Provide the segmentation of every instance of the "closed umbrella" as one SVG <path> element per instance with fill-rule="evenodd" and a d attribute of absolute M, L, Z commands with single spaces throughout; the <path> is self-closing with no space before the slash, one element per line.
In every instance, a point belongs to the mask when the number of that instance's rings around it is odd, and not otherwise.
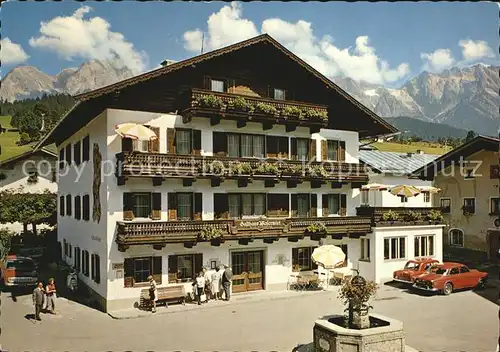
<path fill-rule="evenodd" d="M 345 254 L 340 247 L 333 245 L 324 245 L 314 249 L 311 258 L 317 265 L 321 266 L 326 269 L 332 269 L 336 267 L 344 262 L 346 258 Z M 327 287 L 329 283 L 329 270 L 327 270 Z"/>
<path fill-rule="evenodd" d="M 119 135 L 124 138 L 130 138 L 135 140 L 148 141 L 157 139 L 159 137 L 152 130 L 145 126 L 140 124 L 134 123 L 123 123 L 115 126 L 115 132 Z"/>

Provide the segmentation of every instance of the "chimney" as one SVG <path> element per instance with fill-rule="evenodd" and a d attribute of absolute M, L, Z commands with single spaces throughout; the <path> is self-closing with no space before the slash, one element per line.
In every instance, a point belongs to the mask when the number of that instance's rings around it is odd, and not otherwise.
<path fill-rule="evenodd" d="M 161 66 L 168 66 L 173 64 L 177 62 L 177 61 L 169 59 L 165 59 L 161 64 Z"/>
<path fill-rule="evenodd" d="M 423 150 L 418 149 L 416 152 L 416 153 L 421 155 L 425 154 Z"/>

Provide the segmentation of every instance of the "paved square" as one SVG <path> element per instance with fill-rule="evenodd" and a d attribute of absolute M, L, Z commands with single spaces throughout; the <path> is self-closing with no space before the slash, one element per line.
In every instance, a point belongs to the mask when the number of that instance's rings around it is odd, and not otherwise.
<path fill-rule="evenodd" d="M 315 319 L 324 315 L 343 311 L 336 292 L 318 292 L 313 294 L 277 296 L 261 294 L 262 299 L 242 300 L 229 303 L 221 302 L 211 302 L 199 309 L 126 320 L 116 320 L 102 313 L 61 298 L 57 300 L 58 315 L 42 315 L 43 322 L 30 321 L 24 316 L 33 312 L 30 295 L 20 296 L 15 303 L 10 297 L 10 293 L 2 293 L 1 338 L 2 347 L 10 351 L 110 351 L 170 351 L 174 350 L 187 351 L 251 351 L 290 351 L 299 344 L 312 343 L 312 329 Z M 373 302 L 375 312 L 404 321 L 406 336 L 406 344 L 420 351 L 430 352 L 445 351 L 491 352 L 495 350 L 498 336 L 498 305 L 493 302 L 499 289 L 490 287 L 481 292 L 466 291 L 454 293 L 449 296 L 426 296 L 409 292 L 398 287 L 382 286 Z"/>

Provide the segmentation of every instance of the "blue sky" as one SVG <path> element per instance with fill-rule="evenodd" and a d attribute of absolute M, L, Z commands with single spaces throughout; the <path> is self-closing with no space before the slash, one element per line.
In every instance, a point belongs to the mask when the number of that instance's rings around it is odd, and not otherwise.
<path fill-rule="evenodd" d="M 305 2 L 287 3 L 222 3 L 154 2 L 150 3 L 132 2 L 63 2 L 9 2 L 2 5 L 2 74 L 6 73 L 18 65 L 33 65 L 47 73 L 54 74 L 65 68 L 77 66 L 92 58 L 113 60 L 132 69 L 137 73 L 155 68 L 165 58 L 180 60 L 199 54 L 201 47 L 201 30 L 204 34 L 206 51 L 246 39 L 265 31 L 329 77 L 343 75 L 377 84 L 395 86 L 425 69 L 436 73 L 452 66 L 480 63 L 499 64 L 498 7 L 495 3 L 310 3 Z"/>

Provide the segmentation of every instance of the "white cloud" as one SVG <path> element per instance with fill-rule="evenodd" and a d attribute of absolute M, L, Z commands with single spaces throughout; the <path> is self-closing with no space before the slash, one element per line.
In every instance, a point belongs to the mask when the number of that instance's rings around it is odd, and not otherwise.
<path fill-rule="evenodd" d="M 475 41 L 468 39 L 466 40 L 460 40 L 459 45 L 462 49 L 462 54 L 465 61 L 473 61 L 478 60 L 484 58 L 488 58 L 495 57 L 493 50 L 489 46 L 486 41 Z"/>
<path fill-rule="evenodd" d="M 132 43 L 127 41 L 122 33 L 110 31 L 111 24 L 101 17 L 93 17 L 86 19 L 83 17 L 93 9 L 88 6 L 83 6 L 78 9 L 70 16 L 64 16 L 56 17 L 47 22 L 42 22 L 40 26 L 40 36 L 36 38 L 32 37 L 29 42 L 32 47 L 45 49 L 56 52 L 64 59 L 71 60 L 75 58 L 107 60 L 113 63 L 118 67 L 128 67 L 135 73 L 143 72 L 146 68 L 147 64 L 147 55 L 143 52 L 137 51 Z"/>
<path fill-rule="evenodd" d="M 17 64 L 25 62 L 29 57 L 20 45 L 13 42 L 7 37 L 0 40 L 0 59 L 3 64 L 8 65 L 13 64 Z"/>
<path fill-rule="evenodd" d="M 431 53 L 421 53 L 420 56 L 424 62 L 423 66 L 423 70 L 434 72 L 440 72 L 451 67 L 455 62 L 455 60 L 450 49 L 438 49 Z"/>
<path fill-rule="evenodd" d="M 263 21 L 260 33 L 254 23 L 242 17 L 242 11 L 241 6 L 234 2 L 230 6 L 226 5 L 217 12 L 212 14 L 207 21 L 208 27 L 208 32 L 205 36 L 204 45 L 205 50 L 213 50 L 225 46 L 256 36 L 261 33 L 267 33 L 320 72 L 329 77 L 341 75 L 358 80 L 362 80 L 376 84 L 383 84 L 397 81 L 409 74 L 409 64 L 401 63 L 395 68 L 390 68 L 389 63 L 381 59 L 376 53 L 375 48 L 369 45 L 369 38 L 365 36 L 356 37 L 356 48 L 339 48 L 334 45 L 331 37 L 316 38 L 313 31 L 312 24 L 303 20 L 291 23 L 278 18 L 270 18 Z M 184 46 L 186 50 L 196 53 L 200 52 L 203 34 L 200 29 L 184 32 Z"/>

